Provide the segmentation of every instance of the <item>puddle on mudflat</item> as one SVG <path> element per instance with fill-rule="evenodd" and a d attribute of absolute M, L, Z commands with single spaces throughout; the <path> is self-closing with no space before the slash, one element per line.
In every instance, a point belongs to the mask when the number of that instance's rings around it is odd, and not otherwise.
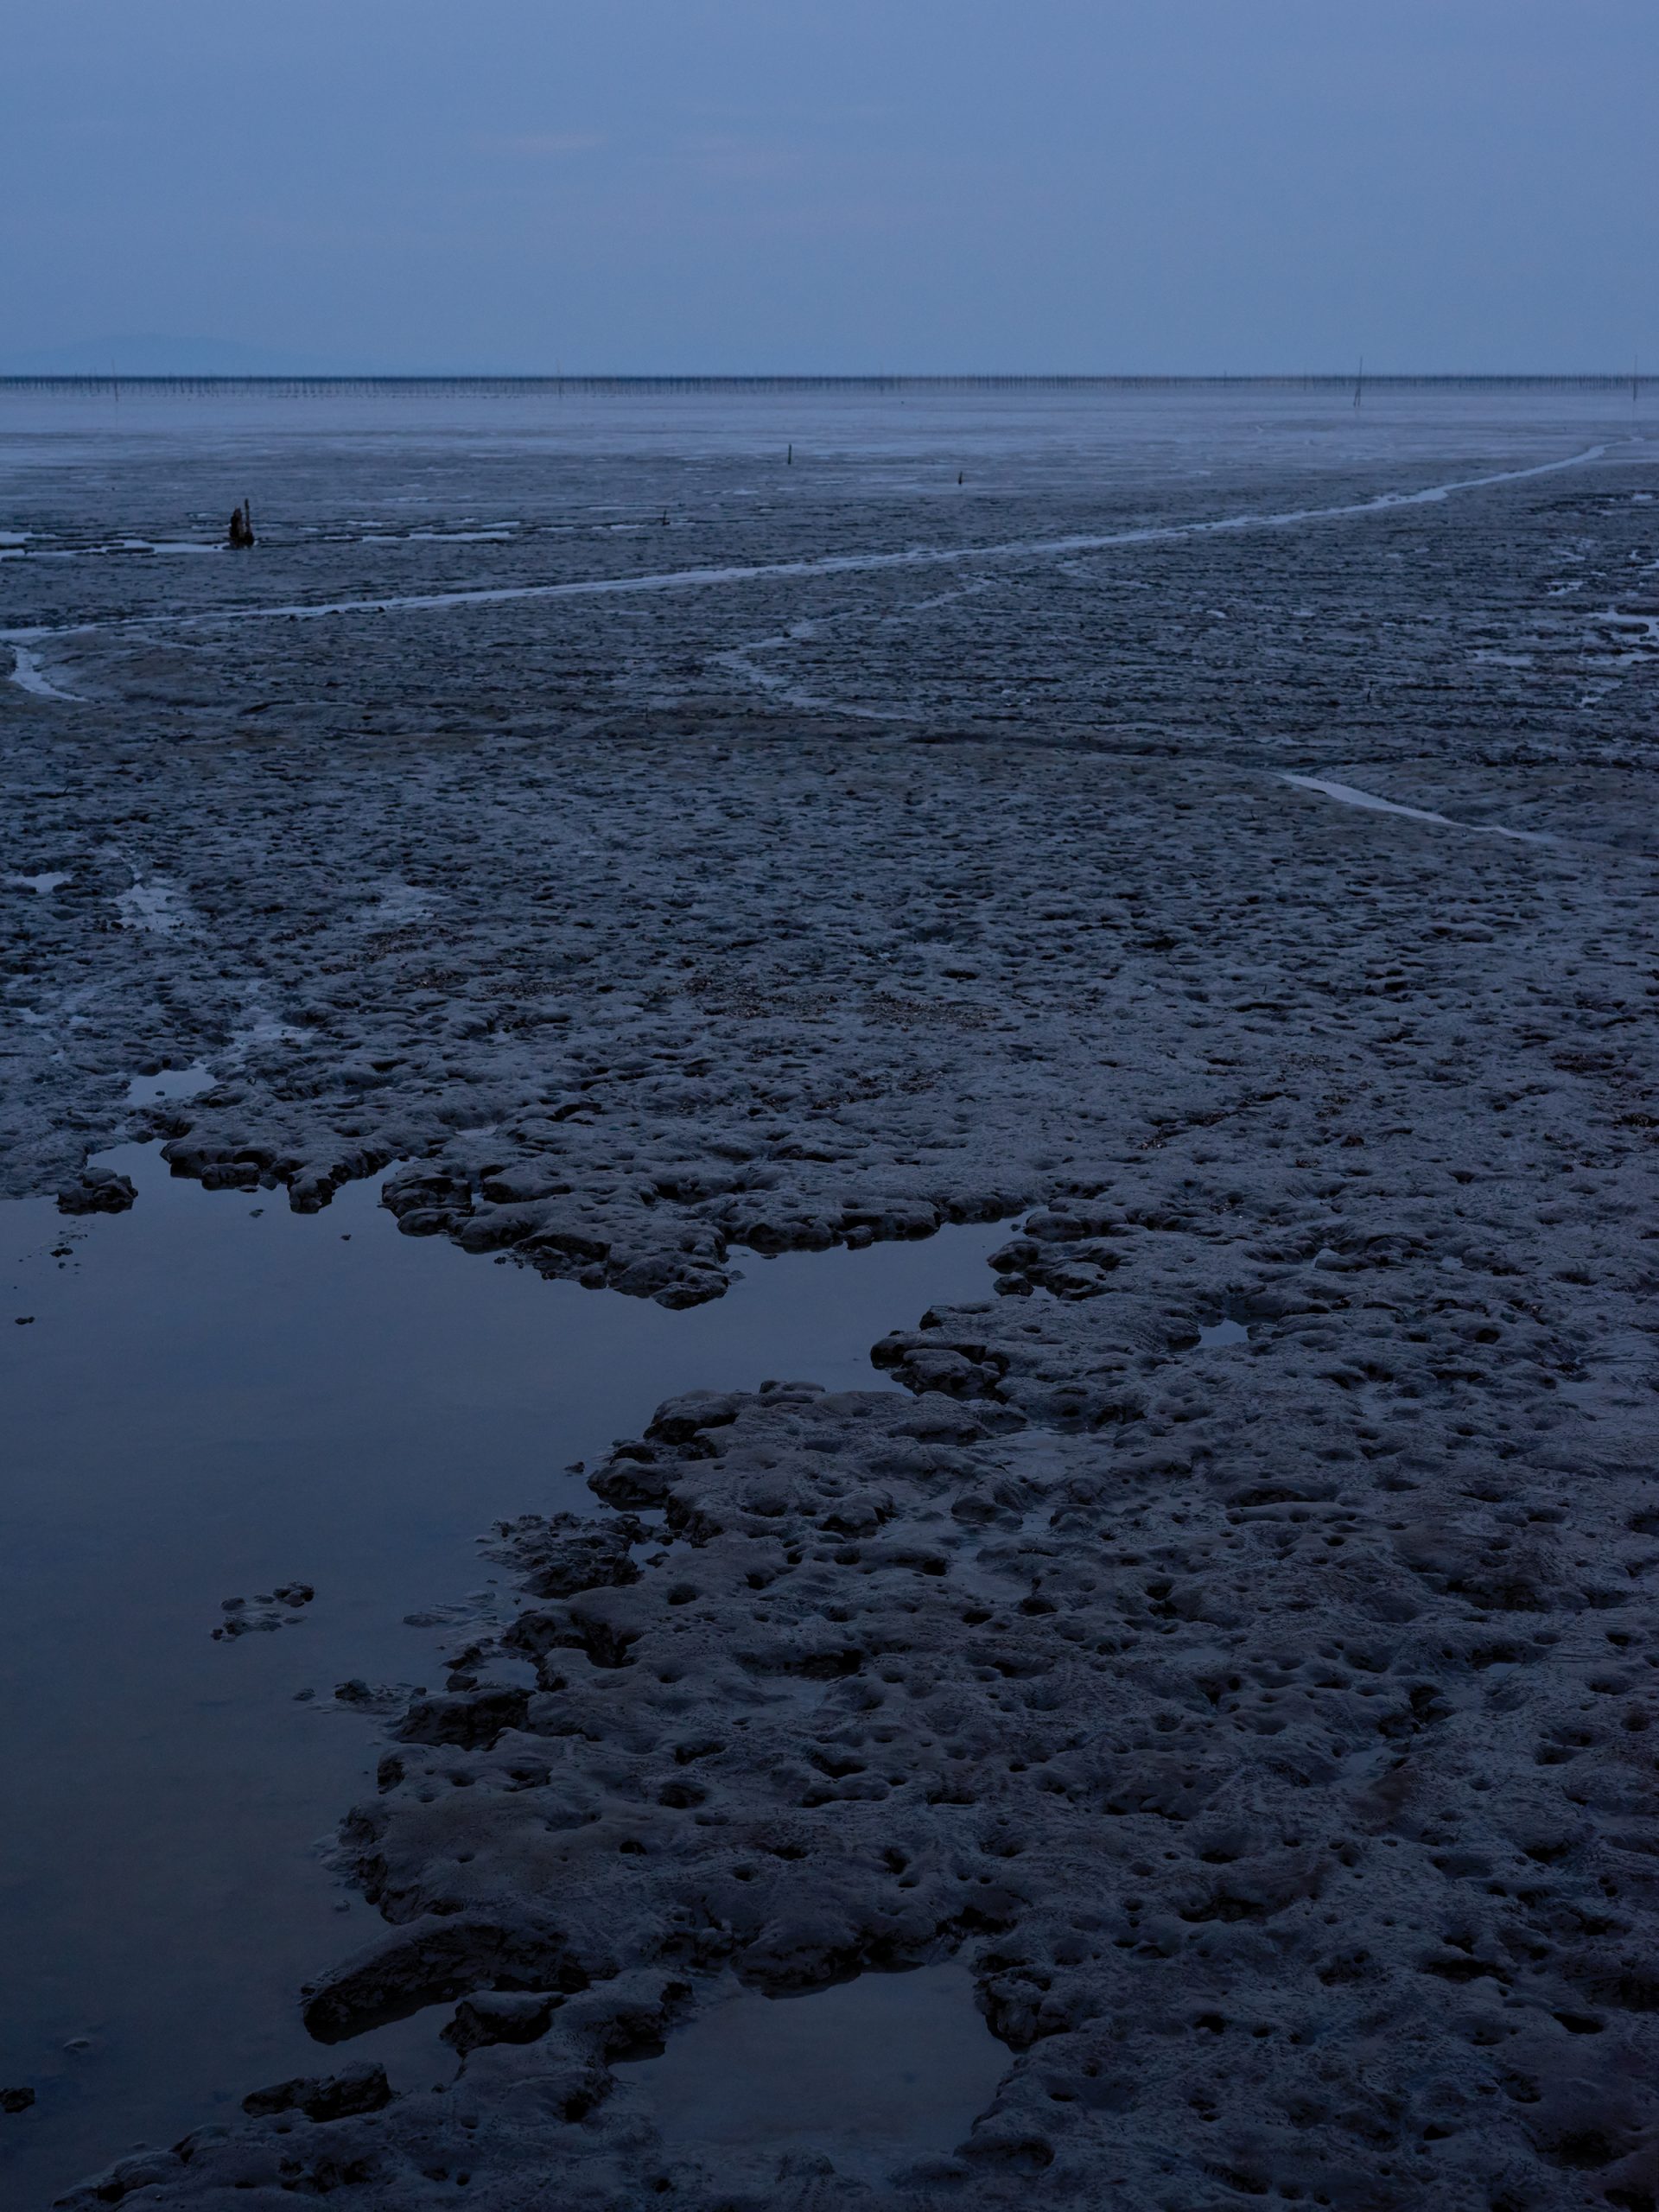
<path fill-rule="evenodd" d="M 462 1611 L 502 1599 L 474 1544 L 498 1516 L 594 1507 L 582 1479 L 563 1471 L 640 1428 L 660 1400 L 691 1388 L 752 1388 L 769 1376 L 882 1389 L 868 1347 L 932 1304 L 982 1296 L 1002 1226 L 957 1227 L 925 1242 L 742 1261 L 746 1276 L 724 1300 L 683 1313 L 558 1282 L 398 1233 L 370 1182 L 349 1187 L 320 1216 L 293 1215 L 281 1193 L 212 1192 L 169 1177 L 154 1146 L 104 1154 L 139 1191 L 127 1214 L 65 1218 L 45 1199 L 0 1205 L 0 1383 L 9 1465 L 0 1499 L 0 1691 L 8 1717 L 8 1815 L 0 1861 L 0 1935 L 9 1986 L 0 2030 L 0 2087 L 34 2086 L 36 2107 L 0 2122 L 0 2195 L 30 2207 L 132 2147 L 231 2118 L 247 2088 L 330 2066 L 297 2021 L 298 1985 L 373 1936 L 379 1919 L 328 1872 L 319 1854 L 346 1807 L 369 1795 L 380 1744 L 373 1716 L 334 1704 L 337 1682 L 437 1684 Z M 383 2057 L 398 2087 L 448 2077 L 439 2010 L 357 2041 L 341 2057 Z M 224 1601 L 304 1582 L 316 1592 L 274 1632 L 213 1639 Z"/>
<path fill-rule="evenodd" d="M 1249 1341 L 1249 1328 L 1232 1317 L 1224 1317 L 1210 1325 L 1199 1325 L 1198 1344 L 1199 1349 L 1217 1348 Z"/>
<path fill-rule="evenodd" d="M 123 1103 L 129 1107 L 149 1105 L 164 1100 L 182 1100 L 191 1098 L 211 1088 L 215 1079 L 211 1070 L 205 1064 L 198 1063 L 180 1068 L 165 1068 L 153 1075 L 135 1077 L 129 1082 Z"/>
<path fill-rule="evenodd" d="M 990 2103 L 1011 2057 L 975 2007 L 973 1979 L 962 1965 L 950 1962 L 907 1973 L 873 1974 L 804 1996 L 775 1999 L 749 1992 L 730 1995 L 672 2036 L 663 2056 L 629 2065 L 623 2078 L 636 2080 L 666 2145 L 816 2152 L 826 2155 L 842 2173 L 877 2181 L 909 2159 L 950 2152 Z"/>

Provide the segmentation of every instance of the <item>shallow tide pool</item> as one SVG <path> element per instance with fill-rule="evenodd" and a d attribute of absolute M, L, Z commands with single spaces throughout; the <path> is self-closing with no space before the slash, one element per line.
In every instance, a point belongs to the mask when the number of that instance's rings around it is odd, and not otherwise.
<path fill-rule="evenodd" d="M 950 2152 L 989 2104 L 1010 2058 L 976 2008 L 972 1976 L 964 1966 L 948 1961 L 909 1973 L 867 1973 L 830 1989 L 775 1999 L 735 1986 L 671 2038 L 664 2053 L 628 2068 L 665 2143 L 685 2146 L 715 2164 L 721 2147 L 774 2149 L 829 2158 L 839 2171 L 879 2184 L 905 2159 Z"/>
<path fill-rule="evenodd" d="M 0 1680 L 10 1722 L 0 1911 L 9 1997 L 0 2024 L 0 2086 L 34 2088 L 35 2107 L 0 2120 L 0 2181 L 9 2202 L 32 2208 L 138 2143 L 167 2144 L 205 2120 L 232 2119 L 245 2089 L 329 2063 L 298 2022 L 298 1985 L 367 1940 L 380 1923 L 326 1863 L 337 1818 L 371 1789 L 380 1743 L 373 1711 L 334 1699 L 336 1684 L 437 1686 L 464 1623 L 511 1603 L 475 1548 L 495 1518 L 592 1504 L 582 1477 L 565 1470 L 641 1428 L 661 1400 L 690 1388 L 751 1388 L 771 1377 L 880 1389 L 868 1349 L 887 1330 L 991 1289 L 984 1262 L 1007 1231 L 990 1224 L 944 1230 L 926 1242 L 756 1259 L 723 1300 L 680 1313 L 398 1235 L 372 1182 L 346 1188 L 321 1216 L 294 1216 L 280 1193 L 212 1192 L 169 1177 L 154 1147 L 103 1155 L 137 1184 L 138 1204 L 124 1216 L 65 1218 L 46 1200 L 0 1205 L 0 1398 L 6 1408 L 7 1471 L 0 1495 Z M 396 2086 L 448 2077 L 436 2011 L 357 2040 L 349 2056 L 384 2059 Z M 229 1599 L 283 1625 L 217 1639 Z M 315 1590 L 310 1601 L 259 1604 L 299 1585 Z"/>

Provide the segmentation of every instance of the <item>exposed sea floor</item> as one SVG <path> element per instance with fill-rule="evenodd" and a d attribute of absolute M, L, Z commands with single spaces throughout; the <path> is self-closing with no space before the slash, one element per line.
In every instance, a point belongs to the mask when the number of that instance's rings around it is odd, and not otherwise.
<path fill-rule="evenodd" d="M 69 2202 L 257 2208 L 340 2191 L 355 2206 L 626 2206 L 1245 2208 L 1268 2197 L 1383 2212 L 1652 2206 L 1659 2198 L 1652 1857 L 1655 1529 L 1654 756 L 1659 641 L 1659 448 L 1645 393 L 1237 392 L 0 397 L 0 832 L 8 1404 L 9 1887 L 9 2069 L 38 2100 L 0 2123 L 27 2203 L 118 2157 Z M 245 497 L 259 543 L 219 548 Z"/>

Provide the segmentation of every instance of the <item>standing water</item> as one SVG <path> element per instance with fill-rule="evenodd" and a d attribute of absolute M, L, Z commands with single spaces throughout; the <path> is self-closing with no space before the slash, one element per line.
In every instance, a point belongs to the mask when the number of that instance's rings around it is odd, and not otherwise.
<path fill-rule="evenodd" d="M 33 2088 L 35 2105 L 3 2120 L 0 2167 L 7 2202 L 32 2207 L 139 2143 L 168 2144 L 206 2120 L 235 2119 L 245 2089 L 317 2067 L 296 2012 L 300 1983 L 366 1941 L 378 1921 L 326 1863 L 335 1821 L 372 1784 L 379 1745 L 372 1709 L 334 1695 L 336 1685 L 438 1686 L 444 1649 L 506 1599 L 478 1561 L 474 1541 L 498 1516 L 592 1505 L 575 1462 L 640 1429 L 661 1400 L 691 1387 L 752 1388 L 770 1376 L 879 1389 L 868 1347 L 928 1306 L 982 1296 L 997 1226 L 950 1228 L 925 1242 L 755 1260 L 724 1300 L 683 1313 L 467 1256 L 447 1242 L 401 1237 L 370 1182 L 347 1188 L 321 1216 L 293 1216 L 279 1195 L 212 1192 L 170 1178 L 153 1147 L 105 1155 L 139 1187 L 132 1212 L 67 1221 L 45 1200 L 0 1206 L 0 1395 L 6 1407 L 9 1477 L 0 1504 L 0 1684 L 13 1720 L 0 1906 L 9 1996 L 0 2031 L 0 2087 Z M 444 2073 L 431 2014 L 362 2037 L 353 2056 L 384 2060 L 397 2086 L 423 2085 Z M 239 1616 L 274 1629 L 214 1637 Z"/>

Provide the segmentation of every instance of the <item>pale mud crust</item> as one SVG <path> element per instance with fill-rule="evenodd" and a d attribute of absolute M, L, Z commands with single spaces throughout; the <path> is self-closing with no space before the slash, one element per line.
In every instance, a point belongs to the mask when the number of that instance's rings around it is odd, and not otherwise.
<path fill-rule="evenodd" d="M 13 793 L 3 868 L 68 883 L 8 892 L 10 1187 L 65 1187 L 115 1135 L 164 1134 L 179 1171 L 321 1206 L 344 1179 L 386 1167 L 401 1227 L 675 1304 L 719 1294 L 736 1255 L 1018 1215 L 980 1306 L 900 1317 L 876 1354 L 912 1397 L 797 1387 L 673 1404 L 594 1477 L 599 1519 L 501 1531 L 526 1595 L 501 1643 L 458 1653 L 450 1689 L 408 1709 L 346 1847 L 389 1932 L 306 1995 L 321 2041 L 430 2005 L 460 2069 L 441 2091 L 297 2084 L 286 2109 L 131 2160 L 65 2201 L 260 2208 L 321 2192 L 363 2207 L 868 2209 L 1038 2204 L 1211 2212 L 1283 2200 L 1373 2212 L 1649 2211 L 1659 2198 L 1654 1569 L 1653 679 L 1650 467 L 1618 453 L 1586 469 L 1364 518 L 1036 565 L 810 579 L 723 593 L 67 637 L 29 647 L 77 705 L 9 686 L 0 711 Z M 957 1954 L 1009 2058 L 997 2099 L 958 2147 L 872 2189 L 802 2158 L 664 2151 L 625 2063 L 694 2014 L 724 1973 L 772 1993 Z M 208 1061 L 218 1082 L 188 1104 L 123 1110 L 131 1075 Z M 1282 505 L 1434 480 L 1423 464 L 1281 486 Z M 817 545 L 900 540 L 914 512 L 820 517 Z M 344 594 L 283 550 L 237 592 Z M 1270 487 L 1229 481 L 1135 513 L 1271 504 Z M 1288 771 L 1447 817 L 1366 811 L 1282 780 Z M 175 608 L 224 601 L 223 563 L 167 583 Z M 686 561 L 735 556 L 712 523 Z"/>

